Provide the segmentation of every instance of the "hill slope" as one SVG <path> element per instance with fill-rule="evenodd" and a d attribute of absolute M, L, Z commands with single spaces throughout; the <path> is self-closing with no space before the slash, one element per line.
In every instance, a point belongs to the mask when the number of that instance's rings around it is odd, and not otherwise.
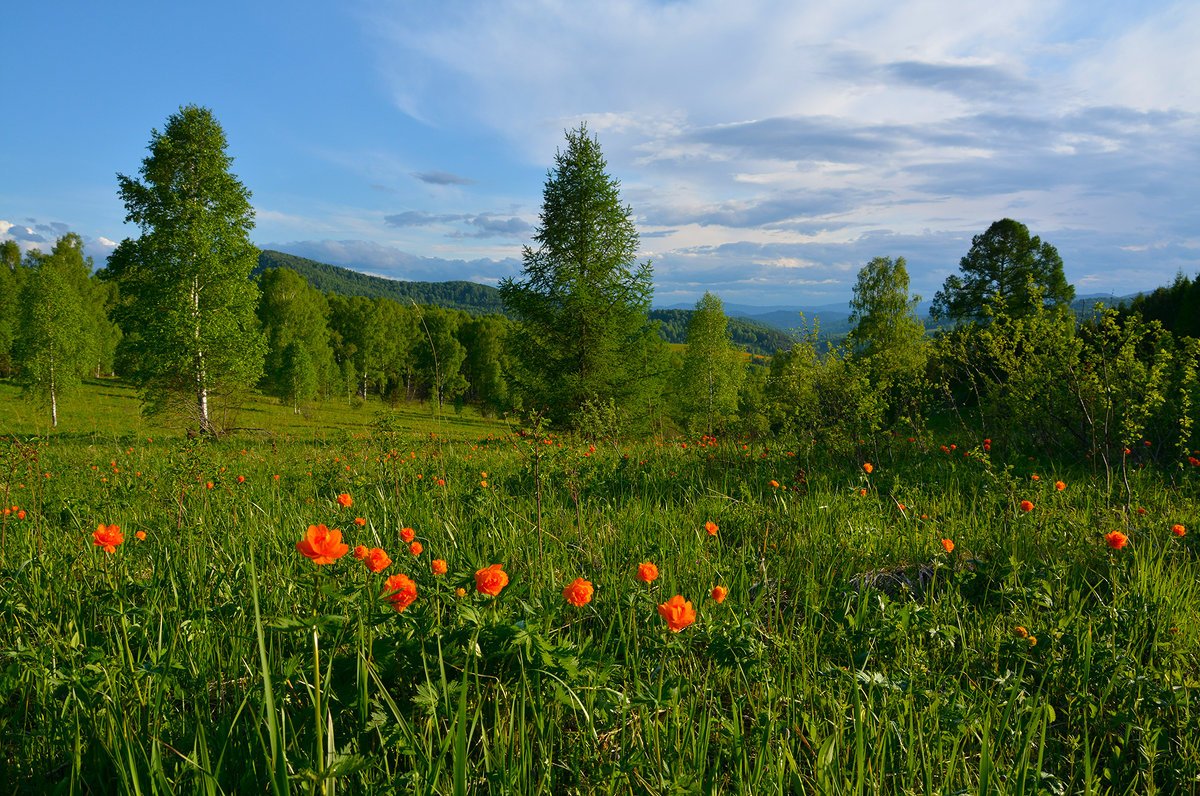
<path fill-rule="evenodd" d="M 255 276 L 268 268 L 289 268 L 304 277 L 309 284 L 322 292 L 332 292 L 347 296 L 360 296 L 372 299 L 386 297 L 405 304 L 412 302 L 465 311 L 472 314 L 503 314 L 504 310 L 497 288 L 467 281 L 429 282 L 414 282 L 394 280 L 360 273 L 352 270 L 272 250 L 262 250 L 254 272 Z"/>
<path fill-rule="evenodd" d="M 270 268 L 288 268 L 300 274 L 312 286 L 324 293 L 331 292 L 346 296 L 362 296 L 370 299 L 387 298 L 406 304 L 410 302 L 466 311 L 471 314 L 506 314 L 498 290 L 493 287 L 465 281 L 431 282 L 400 281 L 364 274 L 348 269 L 273 250 L 261 250 L 255 276 Z M 747 319 L 730 318 L 729 331 L 734 345 L 749 352 L 771 356 L 777 349 L 790 347 L 790 337 L 769 325 Z M 651 310 L 650 319 L 661 321 L 661 334 L 668 343 L 685 343 L 687 326 L 692 310 Z"/>

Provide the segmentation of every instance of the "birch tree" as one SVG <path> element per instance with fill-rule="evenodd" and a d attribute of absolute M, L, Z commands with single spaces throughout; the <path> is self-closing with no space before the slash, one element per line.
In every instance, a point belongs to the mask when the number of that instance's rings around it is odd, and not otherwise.
<path fill-rule="evenodd" d="M 122 301 L 118 314 L 134 368 L 133 379 L 141 386 L 144 401 L 153 409 L 184 408 L 203 433 L 215 431 L 209 403 L 215 395 L 228 395 L 254 385 L 262 372 L 265 344 L 255 316 L 258 288 L 249 278 L 259 252 L 248 238 L 254 222 L 249 192 L 232 172 L 224 132 L 209 109 L 188 105 L 169 117 L 163 131 L 154 130 L 137 179 L 119 175 L 119 193 L 126 206 L 126 220 L 142 228 L 139 239 L 125 239 L 109 258 L 108 274 L 120 284 Z"/>

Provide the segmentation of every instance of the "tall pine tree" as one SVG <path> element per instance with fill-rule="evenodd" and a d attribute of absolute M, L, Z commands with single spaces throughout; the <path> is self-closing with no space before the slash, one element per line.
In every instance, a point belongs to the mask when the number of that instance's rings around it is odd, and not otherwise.
<path fill-rule="evenodd" d="M 516 362 L 514 381 L 531 409 L 544 409 L 557 424 L 569 425 L 585 403 L 611 404 L 628 415 L 644 412 L 653 389 L 654 368 L 648 368 L 661 344 L 646 317 L 653 292 L 650 262 L 637 263 L 639 239 L 627 206 L 621 203 L 618 181 L 610 176 L 597 139 L 583 125 L 566 133 L 566 149 L 558 151 L 544 188 L 541 220 L 533 238 L 535 246 L 525 246 L 521 280 L 507 279 L 500 283 L 501 298 L 517 322 L 511 338 Z"/>

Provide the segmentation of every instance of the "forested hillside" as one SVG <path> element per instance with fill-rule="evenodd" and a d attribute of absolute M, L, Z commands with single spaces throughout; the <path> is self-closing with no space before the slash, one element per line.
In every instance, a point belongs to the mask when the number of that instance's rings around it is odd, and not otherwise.
<path fill-rule="evenodd" d="M 344 297 L 359 296 L 370 299 L 389 298 L 403 304 L 414 303 L 464 311 L 473 315 L 506 313 L 497 288 L 466 281 L 432 282 L 402 281 L 364 274 L 348 269 L 272 250 L 263 250 L 253 274 L 257 277 L 270 268 L 288 268 L 303 277 L 308 285 L 323 293 L 336 293 Z M 791 346 L 791 337 L 778 329 L 761 322 L 730 317 L 728 330 L 732 344 L 739 349 L 767 356 Z M 649 319 L 660 321 L 660 333 L 667 343 L 685 343 L 692 310 L 651 310 Z"/>
<path fill-rule="evenodd" d="M 263 250 L 260 254 L 258 264 L 253 273 L 257 276 L 269 268 L 289 268 L 304 277 L 308 284 L 323 293 L 333 292 L 343 296 L 359 296 L 371 299 L 389 298 L 404 304 L 412 302 L 465 311 L 472 314 L 487 314 L 504 313 L 497 288 L 466 281 L 429 282 L 401 281 L 370 275 L 273 250 Z"/>
<path fill-rule="evenodd" d="M 763 323 L 741 318 L 729 317 L 727 330 L 730 340 L 735 347 L 748 352 L 770 356 L 780 350 L 787 350 L 792 345 L 792 337 L 778 329 Z M 686 343 L 689 323 L 695 310 L 667 309 L 665 310 L 651 310 L 649 316 L 651 320 L 660 322 L 660 334 L 667 343 Z"/>

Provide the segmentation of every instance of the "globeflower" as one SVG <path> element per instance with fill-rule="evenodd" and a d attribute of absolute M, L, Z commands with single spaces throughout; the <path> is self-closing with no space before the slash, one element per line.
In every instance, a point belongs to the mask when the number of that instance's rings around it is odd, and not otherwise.
<path fill-rule="evenodd" d="M 867 474 L 871 474 L 873 471 L 873 465 L 869 462 L 862 465 L 863 469 Z"/>
<path fill-rule="evenodd" d="M 1054 486 L 1057 491 L 1062 491 L 1066 489 L 1066 484 L 1062 481 L 1056 481 Z"/>
<path fill-rule="evenodd" d="M 412 555 L 415 556 L 419 556 L 423 551 L 423 547 L 420 542 L 415 541 L 411 543 L 409 548 Z"/>
<path fill-rule="evenodd" d="M 117 546 L 123 543 L 124 537 L 119 526 L 115 524 L 107 526 L 100 524 L 93 533 L 94 545 L 102 547 L 105 552 L 110 553 L 114 553 Z"/>
<path fill-rule="evenodd" d="M 1172 526 L 1172 533 L 1178 537 L 1183 537 L 1186 533 L 1186 529 L 1184 525 L 1180 524 L 1176 524 Z"/>
<path fill-rule="evenodd" d="M 1022 500 L 1019 505 L 1020 510 L 1024 512 L 1030 512 L 1035 508 L 1032 502 L 1028 500 Z"/>
<path fill-rule="evenodd" d="M 392 562 L 390 558 L 382 548 L 372 548 L 367 553 L 364 559 L 364 563 L 371 572 L 378 573 L 387 568 Z"/>
<path fill-rule="evenodd" d="M 1128 537 L 1120 531 L 1112 531 L 1104 536 L 1108 545 L 1115 550 L 1119 550 L 1128 544 Z"/>
<path fill-rule="evenodd" d="M 718 585 L 712 589 L 711 596 L 712 599 L 719 604 L 724 601 L 728 593 L 728 589 L 722 586 Z"/>
<path fill-rule="evenodd" d="M 705 529 L 710 536 L 716 536 L 719 529 L 719 526 L 714 522 L 710 521 L 705 522 Z"/>
<path fill-rule="evenodd" d="M 342 493 L 337 496 L 336 500 L 339 505 L 345 508 L 349 508 L 353 503 L 352 497 L 346 493 Z"/>
<path fill-rule="evenodd" d="M 415 533 L 413 529 L 409 527 L 403 527 L 400 533 L 402 540 L 406 543 L 411 543 L 415 537 Z"/>
<path fill-rule="evenodd" d="M 310 559 L 317 565 L 329 564 L 346 554 L 349 550 L 349 546 L 341 541 L 342 535 L 340 530 L 336 529 L 330 530 L 323 524 L 309 526 L 305 538 L 296 544 L 297 550 Z"/>
<path fill-rule="evenodd" d="M 563 595 L 567 602 L 577 607 L 582 607 L 591 601 L 593 596 L 594 590 L 592 583 L 582 578 L 577 578 L 563 590 Z"/>
<path fill-rule="evenodd" d="M 358 545 L 354 548 L 353 555 L 356 560 L 365 560 L 369 553 L 369 549 L 363 545 Z"/>
<path fill-rule="evenodd" d="M 447 573 L 448 567 L 446 561 L 440 559 L 436 559 L 431 562 L 431 571 L 436 575 L 443 575 Z"/>
<path fill-rule="evenodd" d="M 947 553 L 952 553 L 955 547 L 955 543 L 951 539 L 945 538 L 940 541 L 943 547 Z"/>
<path fill-rule="evenodd" d="M 508 575 L 503 570 L 501 564 L 493 564 L 488 567 L 478 570 L 475 575 L 476 588 L 482 595 L 496 597 L 504 587 L 508 585 L 509 581 Z"/>
<path fill-rule="evenodd" d="M 366 522 L 365 518 L 359 517 L 354 520 L 355 524 L 361 527 L 366 525 Z"/>
<path fill-rule="evenodd" d="M 672 632 L 678 632 L 695 622 L 696 616 L 692 603 L 686 600 L 680 595 L 675 595 L 666 602 L 659 605 L 657 609 L 661 617 L 666 621 L 669 628 Z"/>
<path fill-rule="evenodd" d="M 648 584 L 657 579 L 659 574 L 656 565 L 650 562 L 644 562 L 638 565 L 637 572 L 637 578 L 642 581 Z"/>
<path fill-rule="evenodd" d="M 398 574 L 387 578 L 384 585 L 384 589 L 381 594 L 392 606 L 398 612 L 402 612 L 415 601 L 417 594 L 417 584 L 404 574 Z"/>

